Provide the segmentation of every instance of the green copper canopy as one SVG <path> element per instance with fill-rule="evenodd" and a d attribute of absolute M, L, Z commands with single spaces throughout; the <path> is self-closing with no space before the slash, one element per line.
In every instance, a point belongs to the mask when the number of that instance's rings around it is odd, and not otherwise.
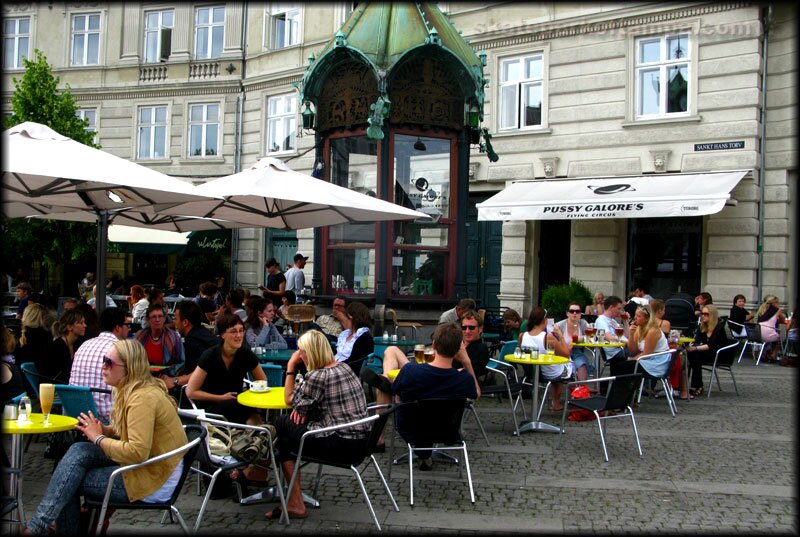
<path fill-rule="evenodd" d="M 342 64 L 354 60 L 367 66 L 374 77 L 379 96 L 370 108 L 373 112 L 364 120 L 371 125 L 368 136 L 381 139 L 380 127 L 391 105 L 390 85 L 393 69 L 405 60 L 417 57 L 436 58 L 452 66 L 455 74 L 455 82 L 463 95 L 465 110 L 473 112 L 472 126 L 476 127 L 477 116 L 483 120 L 484 87 L 486 83 L 483 73 L 485 57 L 479 57 L 434 3 L 387 2 L 376 3 L 368 2 L 358 6 L 342 27 L 316 58 L 312 58 L 300 84 L 301 102 L 318 103 L 326 78 Z"/>

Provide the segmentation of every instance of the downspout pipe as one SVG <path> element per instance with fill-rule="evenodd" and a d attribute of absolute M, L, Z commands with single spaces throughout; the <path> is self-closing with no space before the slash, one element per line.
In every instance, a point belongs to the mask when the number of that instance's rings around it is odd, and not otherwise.
<path fill-rule="evenodd" d="M 234 158 L 234 173 L 241 172 L 241 167 L 243 140 L 243 124 L 244 102 L 246 98 L 246 94 L 243 82 L 246 75 L 247 25 L 248 7 L 248 3 L 244 2 L 242 11 L 241 64 L 241 71 L 239 83 L 239 94 L 236 101 L 235 135 Z M 238 249 L 239 229 L 233 229 L 231 233 L 231 259 L 230 288 L 233 288 L 238 282 Z"/>
<path fill-rule="evenodd" d="M 766 107 L 767 85 L 768 39 L 769 29 L 772 19 L 772 5 L 762 9 L 761 20 L 763 35 L 763 45 L 762 50 L 763 62 L 761 86 L 759 167 L 758 173 L 759 179 L 758 224 L 757 251 L 758 256 L 757 279 L 757 299 L 756 304 L 760 304 L 763 298 L 764 230 L 765 171 L 766 137 Z"/>

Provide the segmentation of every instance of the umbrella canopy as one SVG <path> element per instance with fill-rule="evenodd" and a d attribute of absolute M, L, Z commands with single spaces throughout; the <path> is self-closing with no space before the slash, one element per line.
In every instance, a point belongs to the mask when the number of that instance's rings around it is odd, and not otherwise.
<path fill-rule="evenodd" d="M 177 203 L 207 199 L 191 184 L 75 141 L 58 133 L 47 126 L 32 122 L 24 122 L 1 133 L 4 157 L 2 166 L 3 216 L 8 218 L 36 215 L 42 217 L 98 223 L 97 277 L 104 274 L 109 221 L 133 207 L 142 207 L 146 214 Z M 100 311 L 105 303 L 105 285 L 99 285 L 96 306 Z M 186 232 L 194 228 L 182 229 L 166 223 L 160 228 Z M 138 220 L 131 216 L 122 219 L 129 225 Z M 142 226 L 153 227 L 152 222 L 141 222 Z"/>
<path fill-rule="evenodd" d="M 197 192 L 219 200 L 189 202 L 159 210 L 160 214 L 194 215 L 231 222 L 233 227 L 268 227 L 288 230 L 309 228 L 351 222 L 367 222 L 397 220 L 429 219 L 429 215 L 344 188 L 290 169 L 283 161 L 269 157 L 261 159 L 247 170 L 210 181 L 197 187 Z"/>

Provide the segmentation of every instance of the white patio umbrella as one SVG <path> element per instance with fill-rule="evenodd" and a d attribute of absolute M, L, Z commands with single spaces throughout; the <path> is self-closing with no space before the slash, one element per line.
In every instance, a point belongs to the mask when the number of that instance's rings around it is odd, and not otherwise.
<path fill-rule="evenodd" d="M 95 148 L 82 144 L 60 134 L 48 127 L 34 122 L 25 122 L 2 132 L 2 145 L 4 156 L 2 167 L 3 214 L 6 218 L 35 215 L 79 221 L 97 221 L 99 225 L 98 234 L 98 278 L 105 273 L 105 257 L 109 215 L 118 215 L 133 207 L 143 207 L 147 211 L 155 211 L 171 204 L 208 199 L 198 192 L 193 185 Z M 98 310 L 105 304 L 105 286 L 99 285 L 97 298 Z"/>
<path fill-rule="evenodd" d="M 232 227 L 268 227 L 288 230 L 309 228 L 351 222 L 369 222 L 395 220 L 429 219 L 428 215 L 333 184 L 290 169 L 283 161 L 270 157 L 265 157 L 249 168 L 241 172 L 216 179 L 197 186 L 197 192 L 216 199 L 188 202 L 158 210 L 160 214 L 194 215 L 231 222 Z"/>

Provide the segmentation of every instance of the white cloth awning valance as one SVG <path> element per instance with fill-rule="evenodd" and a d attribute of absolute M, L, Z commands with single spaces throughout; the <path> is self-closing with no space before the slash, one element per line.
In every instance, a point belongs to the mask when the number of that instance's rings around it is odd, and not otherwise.
<path fill-rule="evenodd" d="M 149 229 L 120 225 L 110 225 L 108 232 L 108 241 L 118 243 L 135 243 L 158 244 L 187 245 L 188 241 L 189 232 L 182 233 L 170 231 L 154 229 Z"/>
<path fill-rule="evenodd" d="M 547 220 L 570 219 L 644 218 L 655 217 L 696 216 L 718 213 L 730 196 L 730 192 L 749 170 L 684 174 L 664 174 L 640 176 L 623 176 L 570 179 L 517 181 L 484 202 L 477 204 L 479 220 Z"/>

